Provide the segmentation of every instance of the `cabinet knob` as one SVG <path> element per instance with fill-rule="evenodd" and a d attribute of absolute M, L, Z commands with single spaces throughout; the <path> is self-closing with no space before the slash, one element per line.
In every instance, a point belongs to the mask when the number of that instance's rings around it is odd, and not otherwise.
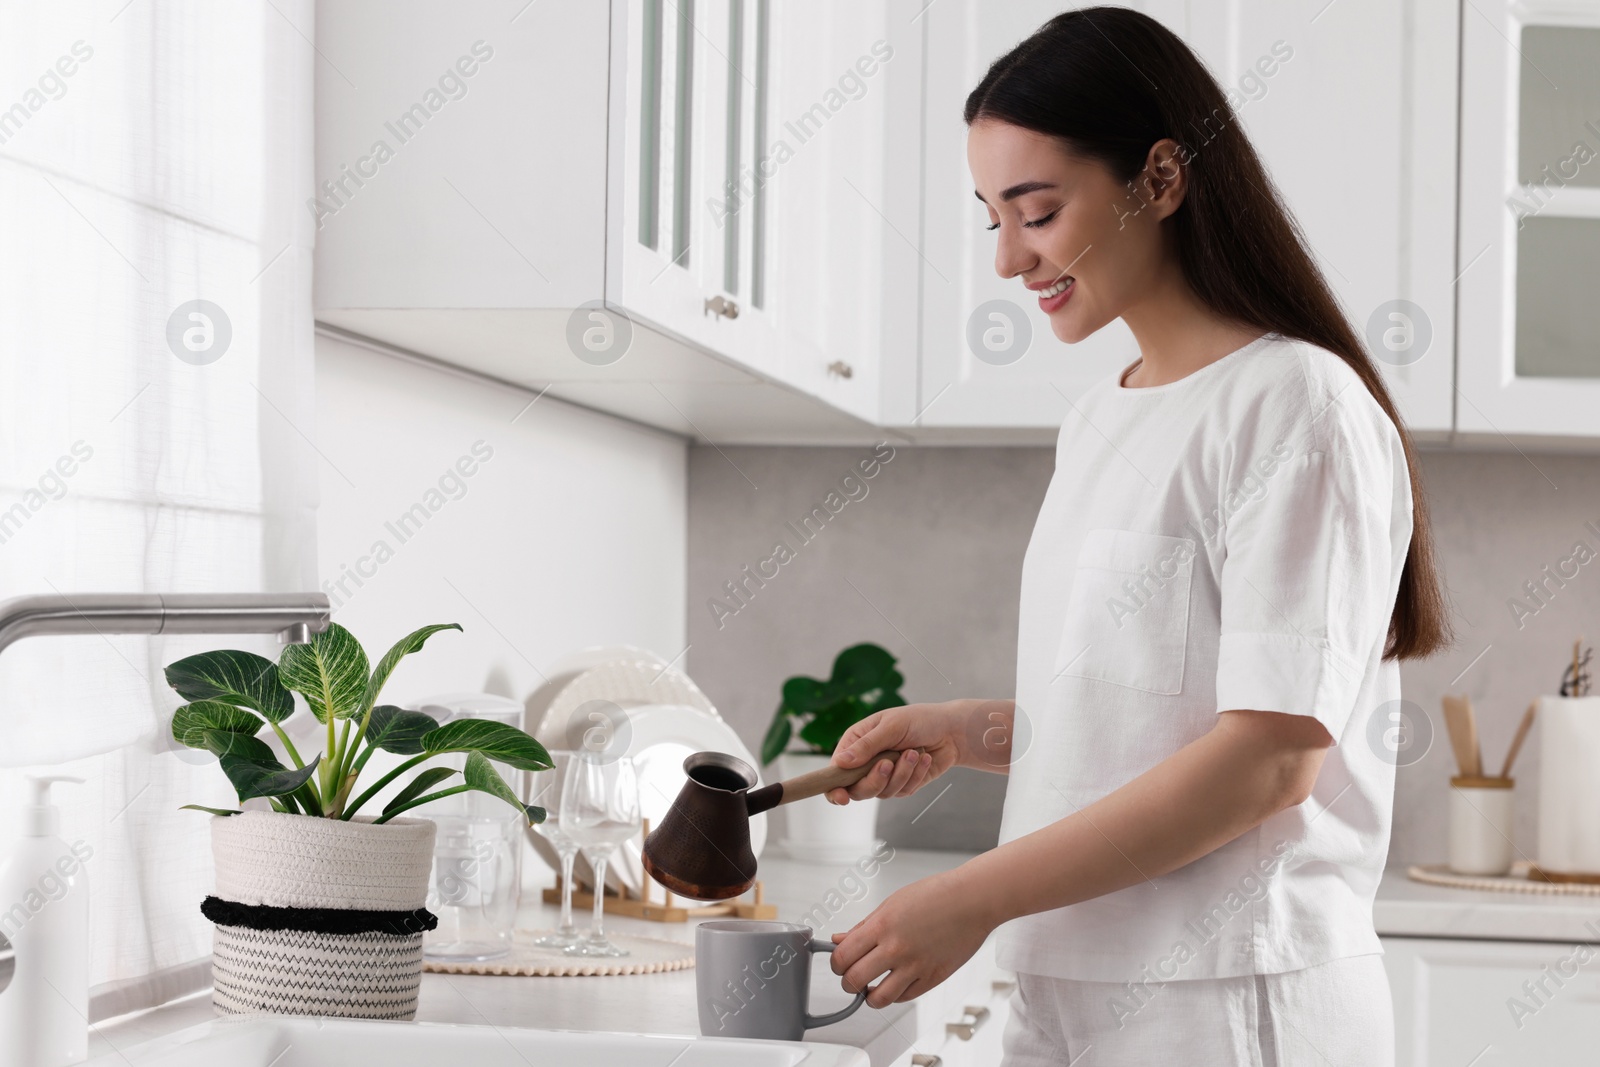
<path fill-rule="evenodd" d="M 843 361 L 836 360 L 828 365 L 826 369 L 830 374 L 843 379 L 851 379 L 853 376 L 853 369 L 850 364 Z"/>
<path fill-rule="evenodd" d="M 955 1036 L 964 1041 L 970 1041 L 976 1032 L 991 1014 L 988 1007 L 968 1005 L 963 1010 L 963 1017 L 961 1021 L 946 1024 L 946 1032 Z"/>
<path fill-rule="evenodd" d="M 706 299 L 704 306 L 704 313 L 732 320 L 737 318 L 739 314 L 739 305 L 735 302 L 719 294 Z"/>
<path fill-rule="evenodd" d="M 942 1067 L 943 1058 L 935 1054 L 914 1053 L 911 1058 L 911 1064 L 915 1067 Z"/>

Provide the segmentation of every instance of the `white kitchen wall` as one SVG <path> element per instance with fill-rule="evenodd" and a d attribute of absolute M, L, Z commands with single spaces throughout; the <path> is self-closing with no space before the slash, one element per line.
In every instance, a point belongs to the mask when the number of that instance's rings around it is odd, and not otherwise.
<path fill-rule="evenodd" d="M 319 334 L 317 341 L 317 447 L 320 453 L 319 576 L 335 607 L 334 618 L 360 638 L 374 657 L 418 625 L 459 621 L 465 633 L 442 632 L 401 666 L 384 697 L 397 703 L 445 691 L 485 691 L 524 700 L 538 685 L 548 664 L 570 650 L 594 644 L 634 644 L 676 657 L 685 641 L 685 444 L 681 439 L 545 397 L 528 406 L 535 394 L 408 361 Z"/>

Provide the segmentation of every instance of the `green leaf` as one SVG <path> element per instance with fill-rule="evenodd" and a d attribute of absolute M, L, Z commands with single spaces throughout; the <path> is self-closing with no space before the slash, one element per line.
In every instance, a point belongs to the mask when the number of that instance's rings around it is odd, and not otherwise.
<path fill-rule="evenodd" d="M 205 734 L 212 731 L 253 736 L 266 724 L 255 714 L 228 703 L 209 700 L 201 700 L 176 708 L 171 724 L 172 736 L 187 747 L 208 748 Z"/>
<path fill-rule="evenodd" d="M 761 761 L 764 766 L 769 764 L 781 754 L 787 746 L 792 736 L 792 725 L 790 717 L 783 707 L 779 707 L 764 737 L 761 749 Z"/>
<path fill-rule="evenodd" d="M 188 701 L 219 701 L 253 709 L 271 722 L 278 723 L 289 717 L 294 709 L 292 695 L 280 682 L 277 664 L 261 656 L 243 651 L 223 650 L 198 654 L 180 660 L 165 668 L 165 677 L 170 686 Z"/>
<path fill-rule="evenodd" d="M 206 812 L 213 815 L 225 817 L 242 814 L 242 811 L 235 809 L 223 809 L 194 804 L 188 804 L 180 807 L 180 810 L 194 810 Z"/>
<path fill-rule="evenodd" d="M 320 797 L 316 791 L 315 784 L 308 783 L 292 795 L 296 799 L 304 810 L 305 814 L 312 816 L 322 817 L 325 813 Z"/>
<path fill-rule="evenodd" d="M 865 704 L 856 697 L 846 697 L 822 709 L 800 730 L 800 737 L 819 752 L 831 754 L 846 731 L 869 713 Z"/>
<path fill-rule="evenodd" d="M 258 797 L 279 797 L 296 791 L 311 778 L 321 760 L 320 756 L 306 767 L 290 770 L 275 762 L 267 763 L 230 755 L 222 757 L 221 766 L 234 786 L 241 802 Z"/>
<path fill-rule="evenodd" d="M 867 714 L 881 710 L 905 705 L 906 701 L 898 689 L 886 689 L 880 691 L 876 699 L 864 699 Z"/>
<path fill-rule="evenodd" d="M 394 810 L 402 807 L 421 795 L 434 785 L 457 773 L 454 768 L 437 767 L 423 771 L 393 798 L 384 808 L 384 814 L 388 814 Z"/>
<path fill-rule="evenodd" d="M 877 711 L 905 704 L 899 689 L 905 679 L 896 669 L 894 656 L 879 646 L 864 642 L 847 648 L 835 658 L 831 679 L 825 682 L 803 676 L 792 677 L 783 684 L 783 699 L 779 709 L 780 716 L 800 720 L 799 737 L 817 752 L 831 753 L 850 726 Z M 762 747 L 764 758 L 778 731 L 775 723 Z"/>
<path fill-rule="evenodd" d="M 363 713 L 374 707 L 379 693 L 396 667 L 404 657 L 421 649 L 428 638 L 434 634 L 447 629 L 463 630 L 459 623 L 427 625 L 404 637 L 385 654 L 374 669 L 366 683 L 359 708 Z"/>
<path fill-rule="evenodd" d="M 497 797 L 523 812 L 529 826 L 544 822 L 547 814 L 544 808 L 532 805 L 524 805 L 495 769 L 491 762 L 480 752 L 474 751 L 468 755 L 463 773 L 466 785 L 471 789 L 484 792 Z"/>
<path fill-rule="evenodd" d="M 454 720 L 424 735 L 421 742 L 423 751 L 435 754 L 447 752 L 478 752 L 517 769 L 542 770 L 552 767 L 550 756 L 542 744 L 522 731 L 505 723 L 470 718 Z"/>
<path fill-rule="evenodd" d="M 423 712 L 404 709 L 391 705 L 382 705 L 373 709 L 368 724 L 366 741 L 377 747 L 396 754 L 413 755 L 423 752 L 422 737 L 440 726 L 437 720 Z"/>
<path fill-rule="evenodd" d="M 861 695 L 873 689 L 897 689 L 904 681 L 895 668 L 896 658 L 878 645 L 866 643 L 847 648 L 835 658 L 830 686 L 840 694 Z"/>
<path fill-rule="evenodd" d="M 241 733 L 235 733 L 218 730 L 206 730 L 203 735 L 202 746 L 219 757 L 233 757 L 253 762 L 279 764 L 276 755 L 268 745 L 256 737 Z"/>
<path fill-rule="evenodd" d="M 797 676 L 787 680 L 782 687 L 782 707 L 787 713 L 804 715 L 809 714 L 826 705 L 834 699 L 828 688 L 827 684 L 805 676 Z"/>
<path fill-rule="evenodd" d="M 360 644 L 348 630 L 336 623 L 314 637 L 308 644 L 287 646 L 280 655 L 279 674 L 281 683 L 302 694 L 319 721 L 326 723 L 330 714 L 337 718 L 347 718 L 359 711 L 368 682 L 368 659 Z"/>

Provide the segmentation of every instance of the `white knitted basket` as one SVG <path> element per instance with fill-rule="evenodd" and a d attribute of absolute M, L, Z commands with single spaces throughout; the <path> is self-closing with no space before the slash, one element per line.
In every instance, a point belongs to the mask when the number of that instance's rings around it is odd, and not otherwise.
<path fill-rule="evenodd" d="M 423 908 L 427 895 L 436 829 L 431 820 L 398 818 L 379 826 L 362 817 L 346 821 L 270 812 L 251 811 L 211 821 L 216 880 L 215 897 L 236 904 L 267 907 L 402 912 Z M 301 930 L 262 930 L 239 926 L 214 926 L 214 1007 L 218 1014 L 273 1013 L 396 1019 L 413 1018 L 421 975 L 423 932 L 338 934 Z"/>

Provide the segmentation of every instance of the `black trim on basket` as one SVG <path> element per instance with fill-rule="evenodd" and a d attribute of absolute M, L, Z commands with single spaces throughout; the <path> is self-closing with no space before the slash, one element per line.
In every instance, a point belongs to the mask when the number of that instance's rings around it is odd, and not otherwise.
<path fill-rule="evenodd" d="M 248 905 L 224 900 L 215 896 L 206 896 L 200 909 L 204 917 L 218 925 L 265 931 L 293 930 L 302 932 L 332 934 L 355 934 L 381 932 L 404 936 L 434 930 L 438 923 L 437 917 L 425 908 L 408 911 L 388 911 L 283 907 Z"/>

